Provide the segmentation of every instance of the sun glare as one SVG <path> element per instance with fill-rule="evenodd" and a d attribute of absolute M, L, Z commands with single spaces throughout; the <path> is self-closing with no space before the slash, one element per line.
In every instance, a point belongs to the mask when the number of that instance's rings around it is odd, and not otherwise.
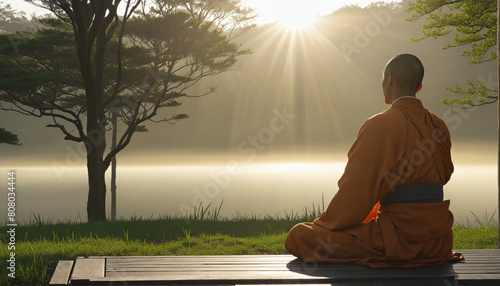
<path fill-rule="evenodd" d="M 282 25 L 289 29 L 296 30 L 306 29 L 312 25 L 315 20 L 317 16 L 314 11 L 305 7 L 299 3 L 290 1 L 283 7 L 275 12 L 275 16 L 278 22 Z"/>
<path fill-rule="evenodd" d="M 276 16 L 279 23 L 287 28 L 294 30 L 306 29 L 312 25 L 315 20 L 317 16 L 313 12 L 302 8 L 304 8 L 292 3 L 288 7 L 284 7 L 281 11 L 277 12 Z"/>
<path fill-rule="evenodd" d="M 258 15 L 257 22 L 259 24 L 266 24 L 274 22 L 277 22 L 287 29 L 294 30 L 306 29 L 311 26 L 318 16 L 327 9 L 323 5 L 319 5 L 319 0 L 298 1 L 280 0 L 243 0 L 242 2 L 255 10 L 259 16 Z"/>

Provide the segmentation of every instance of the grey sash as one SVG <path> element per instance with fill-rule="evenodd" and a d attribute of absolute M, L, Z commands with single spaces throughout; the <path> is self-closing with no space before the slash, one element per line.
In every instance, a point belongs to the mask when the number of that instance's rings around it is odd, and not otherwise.
<path fill-rule="evenodd" d="M 417 183 L 413 184 L 409 184 L 396 187 L 391 190 L 391 192 L 381 199 L 380 203 L 385 205 L 395 203 L 428 203 L 439 202 L 443 201 L 443 184 L 439 183 Z"/>

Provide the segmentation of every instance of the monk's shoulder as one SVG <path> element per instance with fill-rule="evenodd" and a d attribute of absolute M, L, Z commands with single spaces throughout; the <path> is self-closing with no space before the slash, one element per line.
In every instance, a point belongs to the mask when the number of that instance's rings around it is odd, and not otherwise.
<path fill-rule="evenodd" d="M 365 126 L 371 128 L 383 131 L 387 130 L 392 132 L 405 129 L 406 119 L 404 113 L 399 110 L 395 109 L 389 109 L 385 111 L 377 114 L 371 117 L 365 122 Z"/>
<path fill-rule="evenodd" d="M 438 116 L 434 113 L 428 110 L 427 111 L 431 117 L 433 122 L 434 122 L 445 127 L 446 127 L 446 123 L 445 122 L 442 118 Z"/>
<path fill-rule="evenodd" d="M 444 120 L 435 114 L 430 111 L 428 111 L 428 113 L 430 116 L 432 123 L 433 127 L 434 125 L 434 130 L 438 129 L 445 137 L 449 139 L 451 137 L 450 132 Z M 434 133 L 438 131 L 433 131 Z"/>

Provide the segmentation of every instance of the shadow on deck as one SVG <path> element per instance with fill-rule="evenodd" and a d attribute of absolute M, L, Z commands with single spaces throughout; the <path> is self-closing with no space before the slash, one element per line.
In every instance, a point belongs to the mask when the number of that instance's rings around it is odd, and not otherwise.
<path fill-rule="evenodd" d="M 500 285 L 500 249 L 484 249 L 482 250 L 456 250 L 464 254 L 465 260 L 457 263 L 408 269 L 381 269 L 375 270 L 353 265 L 335 264 L 307 264 L 291 255 L 196 256 L 159 256 L 97 257 L 79 258 L 75 261 L 60 261 L 51 280 L 50 285 L 195 285 L 311 285 L 440 285 Z"/>

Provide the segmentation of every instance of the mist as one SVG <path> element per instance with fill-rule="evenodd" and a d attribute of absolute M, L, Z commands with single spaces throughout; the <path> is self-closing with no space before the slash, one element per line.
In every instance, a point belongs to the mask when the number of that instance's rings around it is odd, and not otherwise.
<path fill-rule="evenodd" d="M 324 210 L 337 190 L 337 182 L 341 175 L 345 166 L 345 162 L 263 162 L 252 164 L 233 160 L 217 164 L 154 166 L 127 166 L 118 169 L 117 217 L 158 218 L 165 215 L 182 216 L 190 214 L 198 207 L 203 206 L 215 210 L 221 206 L 221 217 L 233 217 L 250 216 L 263 217 L 267 215 L 274 217 L 301 214 L 306 210 Z M 22 222 L 32 222 L 41 217 L 45 221 L 86 221 L 86 198 L 87 194 L 86 169 L 82 167 L 63 170 L 51 167 L 16 168 L 18 210 L 17 219 Z M 454 213 L 456 223 L 475 225 L 475 215 L 485 221 L 493 215 L 497 207 L 496 166 L 492 161 L 479 164 L 458 164 L 450 181 L 445 187 L 445 199 L 451 199 L 450 210 Z M 6 214 L 1 214 L 0 221 L 6 221 Z M 6 174 L 10 170 L 2 168 L 0 171 Z M 7 178 L 2 178 L 3 184 L 7 186 Z M 109 214 L 109 194 L 108 196 L 108 218 Z"/>

